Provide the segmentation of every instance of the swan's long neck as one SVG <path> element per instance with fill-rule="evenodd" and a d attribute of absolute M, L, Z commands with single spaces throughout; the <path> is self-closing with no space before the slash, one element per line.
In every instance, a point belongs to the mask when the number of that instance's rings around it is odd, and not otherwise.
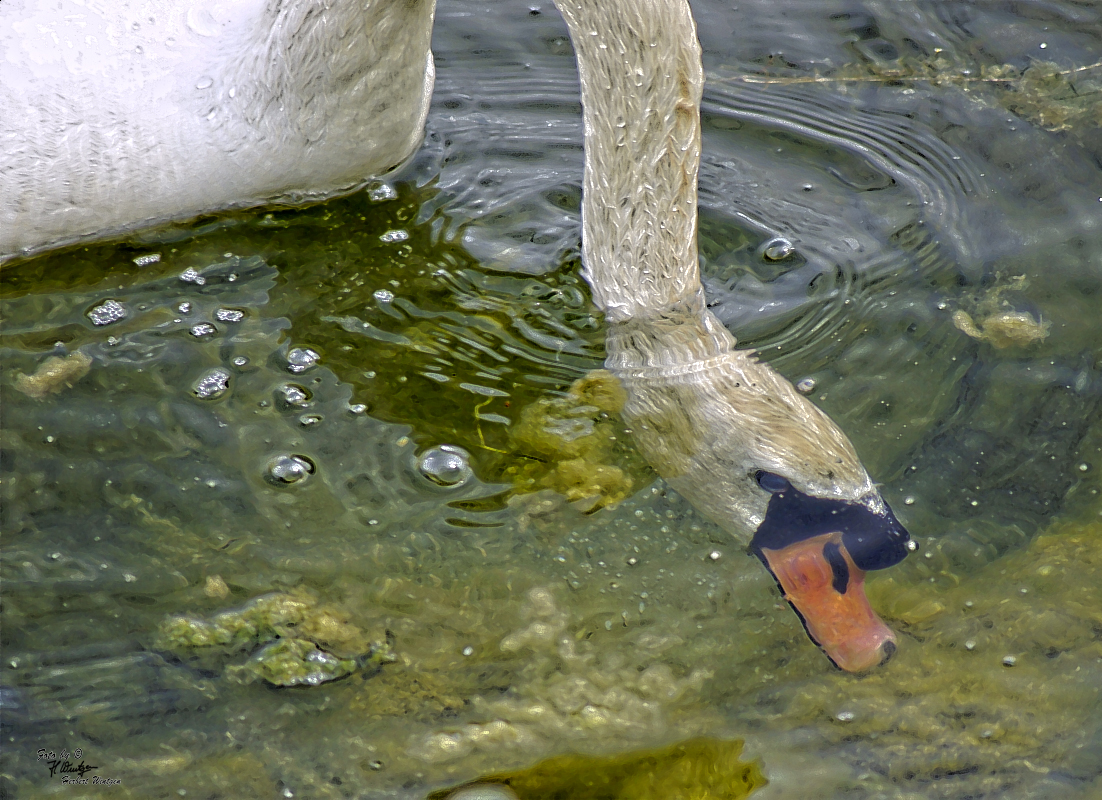
<path fill-rule="evenodd" d="M 688 348 L 676 360 L 697 360 L 727 352 L 734 343 L 729 334 L 705 309 L 697 259 L 697 183 L 701 144 L 699 109 L 703 83 L 700 49 L 691 12 L 684 0 L 555 0 L 571 31 L 581 79 L 585 134 L 585 166 L 582 211 L 583 260 L 595 303 L 603 310 L 612 329 L 609 341 L 625 335 L 629 360 L 655 366 L 654 356 L 668 363 L 673 351 Z M 625 366 L 614 363 L 621 348 L 610 346 L 610 367 Z"/>

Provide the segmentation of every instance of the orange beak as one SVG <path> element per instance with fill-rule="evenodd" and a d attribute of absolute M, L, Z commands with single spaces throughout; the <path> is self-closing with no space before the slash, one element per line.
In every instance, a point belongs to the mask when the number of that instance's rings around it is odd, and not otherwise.
<path fill-rule="evenodd" d="M 862 672 L 887 661 L 896 650 L 895 635 L 873 611 L 864 592 L 864 572 L 855 565 L 843 542 L 841 532 L 824 534 L 774 550 L 760 548 L 764 559 L 780 586 L 785 597 L 800 616 L 809 635 L 838 667 L 849 672 Z"/>

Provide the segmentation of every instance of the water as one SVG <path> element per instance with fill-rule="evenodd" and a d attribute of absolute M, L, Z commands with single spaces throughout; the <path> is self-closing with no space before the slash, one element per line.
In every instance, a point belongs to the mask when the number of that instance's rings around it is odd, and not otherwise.
<path fill-rule="evenodd" d="M 812 645 L 756 560 L 667 491 L 640 462 L 615 415 L 615 392 L 597 377 L 569 388 L 602 362 L 603 332 L 576 263 L 582 153 L 575 70 L 564 28 L 551 5 L 456 3 L 440 4 L 435 39 L 439 77 L 425 148 L 402 173 L 357 195 L 303 210 L 265 209 L 210 218 L 9 265 L 2 276 L 3 792 L 24 798 L 100 788 L 64 786 L 36 751 L 80 751 L 117 797 L 418 797 L 491 774 L 536 798 L 560 790 L 559 775 L 676 774 L 663 747 L 683 742 L 769 780 L 753 797 L 1095 797 L 1102 789 L 1102 423 L 1099 296 L 1102 291 L 1102 68 L 1102 22 L 1090 5 L 803 3 L 696 4 L 707 70 L 700 248 L 715 312 L 841 423 L 921 549 L 898 567 L 870 578 L 869 597 L 901 637 L 895 659 L 867 677 L 839 674 Z"/>

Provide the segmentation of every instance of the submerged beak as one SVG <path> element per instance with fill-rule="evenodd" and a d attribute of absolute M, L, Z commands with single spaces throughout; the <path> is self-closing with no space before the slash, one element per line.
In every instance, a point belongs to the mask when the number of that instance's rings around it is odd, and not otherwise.
<path fill-rule="evenodd" d="M 786 598 L 802 619 L 809 635 L 838 667 L 849 672 L 864 671 L 887 661 L 896 650 L 895 635 L 873 611 L 864 592 L 864 572 L 856 566 L 843 541 L 841 532 L 821 534 L 774 550 L 763 547 L 758 551 L 779 584 Z"/>

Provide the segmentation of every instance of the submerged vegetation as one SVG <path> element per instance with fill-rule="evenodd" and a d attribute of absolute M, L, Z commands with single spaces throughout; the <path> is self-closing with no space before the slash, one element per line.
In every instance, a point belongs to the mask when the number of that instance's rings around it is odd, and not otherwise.
<path fill-rule="evenodd" d="M 262 679 L 276 686 L 315 685 L 347 676 L 358 670 L 371 670 L 396 659 L 383 639 L 372 641 L 333 606 L 321 604 L 311 592 L 302 589 L 293 593 L 268 595 L 251 601 L 240 609 L 220 613 L 208 620 L 185 615 L 173 616 L 162 622 L 157 633 L 156 647 L 184 656 L 195 656 L 194 651 L 214 649 L 224 657 L 246 652 L 250 657 L 245 664 L 228 667 L 227 675 L 239 681 Z"/>
<path fill-rule="evenodd" d="M 663 749 L 628 753 L 610 757 L 565 756 L 547 760 L 525 770 L 486 776 L 476 786 L 507 786 L 518 800 L 553 800 L 557 798 L 578 800 L 740 800 L 767 783 L 756 764 L 739 761 L 743 743 L 698 739 L 673 745 Z M 445 800 L 452 794 L 450 789 L 429 794 L 428 800 Z"/>

